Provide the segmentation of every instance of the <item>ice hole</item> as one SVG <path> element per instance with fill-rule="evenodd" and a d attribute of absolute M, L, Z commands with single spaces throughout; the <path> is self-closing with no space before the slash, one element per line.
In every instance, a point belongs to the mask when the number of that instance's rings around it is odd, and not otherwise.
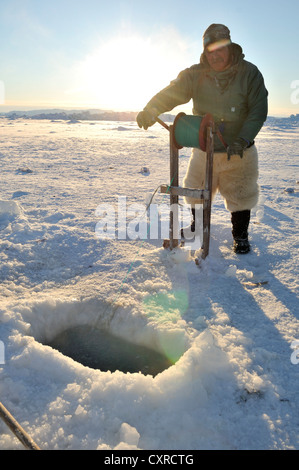
<path fill-rule="evenodd" d="M 48 346 L 64 355 L 85 366 L 105 372 L 109 371 L 114 372 L 118 370 L 127 373 L 140 373 L 155 376 L 176 363 L 188 348 L 188 340 L 185 330 L 177 327 L 169 328 L 152 321 L 153 316 L 148 316 L 152 306 L 147 304 L 145 311 L 139 312 L 139 305 L 132 307 L 119 305 L 115 306 L 98 299 L 77 300 L 76 298 L 68 299 L 58 299 L 46 297 L 19 310 L 24 322 L 24 331 L 44 346 Z"/>
<path fill-rule="evenodd" d="M 98 369 L 104 372 L 109 371 L 114 372 L 118 370 L 127 373 L 136 373 L 140 372 L 146 375 L 151 375 L 155 376 L 174 364 L 164 354 L 148 347 L 132 343 L 125 339 L 118 337 L 103 329 L 95 328 L 89 325 L 79 325 L 67 329 L 60 333 L 47 343 L 47 345 L 87 367 L 94 369 Z"/>

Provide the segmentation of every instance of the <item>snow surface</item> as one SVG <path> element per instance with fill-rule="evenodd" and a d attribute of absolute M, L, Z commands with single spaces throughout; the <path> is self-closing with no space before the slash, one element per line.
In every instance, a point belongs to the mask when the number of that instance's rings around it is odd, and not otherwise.
<path fill-rule="evenodd" d="M 5 356 L 0 363 L 0 400 L 42 449 L 298 449 L 299 407 L 298 387 L 299 369 L 297 349 L 291 349 L 299 338 L 298 297 L 298 167 L 299 129 L 264 127 L 257 139 L 260 161 L 261 200 L 253 212 L 250 230 L 252 250 L 248 255 L 238 256 L 232 252 L 230 217 L 220 196 L 215 197 L 212 212 L 211 245 L 209 257 L 198 268 L 185 248 L 171 253 L 162 249 L 162 240 L 98 239 L 95 232 L 98 205 L 104 203 L 116 206 L 118 196 L 126 196 L 128 205 L 146 204 L 157 187 L 169 182 L 169 155 L 168 132 L 157 124 L 145 133 L 130 122 L 33 121 L 1 118 L 0 123 L 0 151 L 1 173 L 0 198 L 0 278 L 1 282 L 0 339 Z M 133 342 L 149 346 L 178 360 L 173 366 L 154 377 L 140 373 L 104 372 L 85 367 L 44 344 L 63 331 L 77 325 L 96 325 Z M 23 449 L 4 422 L 0 420 L 0 449 Z M 183 148 L 180 152 L 180 180 L 184 175 L 191 151 Z M 167 196 L 156 193 L 154 201 L 158 204 L 168 202 Z"/>

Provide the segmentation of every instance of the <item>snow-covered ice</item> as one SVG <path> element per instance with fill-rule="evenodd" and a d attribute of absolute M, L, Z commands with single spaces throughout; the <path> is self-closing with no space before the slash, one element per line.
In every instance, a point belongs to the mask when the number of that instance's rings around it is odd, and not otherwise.
<path fill-rule="evenodd" d="M 0 197 L 0 278 L 1 284 L 0 337 L 3 360 L 0 364 L 0 400 L 42 449 L 115 449 L 299 449 L 298 349 L 299 331 L 298 298 L 298 161 L 299 129 L 265 126 L 257 138 L 260 161 L 260 200 L 253 213 L 250 231 L 252 250 L 247 256 L 238 256 L 232 252 L 230 217 L 220 196 L 216 197 L 212 210 L 211 244 L 209 257 L 197 267 L 187 249 L 180 248 L 171 253 L 162 249 L 162 239 L 100 239 L 96 236 L 97 208 L 101 203 L 117 207 L 118 197 L 126 197 L 127 206 L 147 204 L 157 187 L 169 182 L 169 148 L 167 131 L 157 124 L 145 133 L 132 122 L 104 122 L 9 119 L 1 118 L 0 123 L 0 152 L 1 174 Z M 104 372 L 86 367 L 46 345 L 62 331 L 80 325 L 96 326 L 137 344 L 148 346 L 167 355 L 175 364 L 154 377 L 138 373 Z M 0 420 L 0 449 L 23 449 L 4 422 Z M 190 153 L 188 148 L 180 150 L 180 181 L 184 175 Z M 167 196 L 156 192 L 154 201 L 158 204 L 168 203 Z"/>

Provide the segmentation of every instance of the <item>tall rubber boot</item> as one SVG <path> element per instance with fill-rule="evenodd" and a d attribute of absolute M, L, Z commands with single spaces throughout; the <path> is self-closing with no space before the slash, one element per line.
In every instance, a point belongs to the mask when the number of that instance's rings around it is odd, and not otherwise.
<path fill-rule="evenodd" d="M 250 250 L 250 246 L 248 238 L 248 229 L 250 220 L 251 212 L 250 210 L 246 210 L 242 211 L 239 211 L 231 213 L 232 233 L 234 241 L 233 248 L 235 253 L 242 254 L 247 254 Z"/>

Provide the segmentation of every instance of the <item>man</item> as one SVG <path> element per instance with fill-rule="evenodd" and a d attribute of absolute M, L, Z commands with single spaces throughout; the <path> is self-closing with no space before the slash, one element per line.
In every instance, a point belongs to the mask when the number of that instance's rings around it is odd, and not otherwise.
<path fill-rule="evenodd" d="M 254 141 L 267 117 L 267 92 L 262 75 L 256 66 L 244 60 L 243 50 L 238 44 L 232 43 L 229 29 L 223 24 L 213 24 L 208 27 L 203 36 L 203 51 L 199 63 L 181 72 L 176 79 L 151 99 L 144 109 L 137 116 L 137 124 L 145 129 L 154 124 L 159 115 L 193 99 L 193 114 L 202 116 L 210 112 L 228 147 L 224 147 L 223 143 L 215 135 L 213 178 L 213 198 L 218 190 L 224 198 L 226 207 L 231 212 L 232 232 L 234 243 L 234 252 L 239 253 L 248 253 L 250 249 L 248 233 L 251 211 L 258 201 L 258 156 Z M 204 188 L 206 153 L 198 149 L 193 149 L 184 181 L 184 187 L 197 188 Z M 203 202 L 186 196 L 185 201 L 191 205 L 194 220 L 195 218 L 195 204 Z M 195 219 L 190 230 L 195 231 Z"/>

